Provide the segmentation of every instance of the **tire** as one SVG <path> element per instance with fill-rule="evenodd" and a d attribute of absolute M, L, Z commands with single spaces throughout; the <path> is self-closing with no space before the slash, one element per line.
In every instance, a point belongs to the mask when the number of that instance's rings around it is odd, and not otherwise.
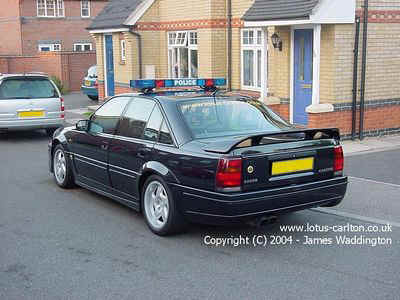
<path fill-rule="evenodd" d="M 57 145 L 54 150 L 52 160 L 53 158 L 53 173 L 55 181 L 57 185 L 63 188 L 69 188 L 74 186 L 74 182 L 73 175 L 70 163 L 67 158 L 64 149 L 61 145 Z"/>
<path fill-rule="evenodd" d="M 177 206 L 169 187 L 161 177 L 157 175 L 151 175 L 145 182 L 142 191 L 141 200 L 142 198 L 142 211 L 147 224 L 150 230 L 154 233 L 161 236 L 171 235 L 172 234 L 182 232 L 186 223 L 177 209 Z"/>
<path fill-rule="evenodd" d="M 88 95 L 88 98 L 94 101 L 97 101 L 98 100 L 98 96 L 96 96 Z"/>
<path fill-rule="evenodd" d="M 58 128 L 48 128 L 47 127 L 46 132 L 49 137 L 52 137 L 54 133 L 57 129 Z"/>

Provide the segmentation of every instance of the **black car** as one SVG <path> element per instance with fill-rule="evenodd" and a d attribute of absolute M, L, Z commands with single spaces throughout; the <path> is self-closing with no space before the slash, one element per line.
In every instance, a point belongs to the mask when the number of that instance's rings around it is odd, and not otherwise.
<path fill-rule="evenodd" d="M 317 206 L 334 206 L 340 203 L 346 193 L 347 177 L 343 177 L 343 154 L 337 129 L 300 129 L 286 122 L 258 100 L 247 97 L 208 92 L 188 93 L 154 93 L 150 91 L 142 94 L 125 94 L 113 97 L 105 103 L 87 120 L 79 121 L 76 126 L 57 130 L 49 146 L 49 164 L 58 185 L 65 188 L 76 184 L 114 199 L 142 212 L 150 229 L 156 234 L 165 235 L 181 230 L 187 221 L 215 224 L 262 220 L 266 217 Z"/>

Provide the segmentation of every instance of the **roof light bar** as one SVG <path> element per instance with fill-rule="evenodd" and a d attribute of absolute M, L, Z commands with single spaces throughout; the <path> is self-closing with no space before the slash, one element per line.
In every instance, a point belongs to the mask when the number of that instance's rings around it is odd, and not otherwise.
<path fill-rule="evenodd" d="M 154 79 L 132 80 L 131 79 L 130 84 L 131 88 L 144 89 L 164 88 L 183 87 L 196 87 L 194 86 L 203 87 L 207 87 L 226 86 L 226 79 L 224 78 L 196 79 L 198 78 L 183 78 L 181 79 L 162 79 L 158 80 Z"/>

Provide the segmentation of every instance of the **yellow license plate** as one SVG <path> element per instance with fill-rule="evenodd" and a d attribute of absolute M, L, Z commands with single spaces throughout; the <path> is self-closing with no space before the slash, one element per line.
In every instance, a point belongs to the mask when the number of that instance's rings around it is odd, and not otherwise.
<path fill-rule="evenodd" d="M 18 116 L 19 118 L 23 118 L 40 117 L 44 117 L 44 111 L 26 111 L 22 112 L 18 112 Z"/>
<path fill-rule="evenodd" d="M 91 82 L 87 80 L 85 80 L 85 85 L 87 86 L 91 86 Z"/>
<path fill-rule="evenodd" d="M 309 158 L 296 159 L 283 161 L 273 162 L 272 165 L 271 175 L 277 175 L 294 173 L 298 172 L 307 171 L 313 170 L 314 164 L 314 158 L 312 157 L 307 157 Z"/>

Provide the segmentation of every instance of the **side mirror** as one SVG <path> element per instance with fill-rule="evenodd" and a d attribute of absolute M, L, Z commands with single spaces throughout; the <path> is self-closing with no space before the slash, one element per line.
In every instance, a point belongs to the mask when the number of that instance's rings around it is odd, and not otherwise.
<path fill-rule="evenodd" d="M 88 120 L 81 120 L 76 123 L 76 129 L 79 131 L 88 131 L 89 127 L 89 125 L 90 121 Z"/>

